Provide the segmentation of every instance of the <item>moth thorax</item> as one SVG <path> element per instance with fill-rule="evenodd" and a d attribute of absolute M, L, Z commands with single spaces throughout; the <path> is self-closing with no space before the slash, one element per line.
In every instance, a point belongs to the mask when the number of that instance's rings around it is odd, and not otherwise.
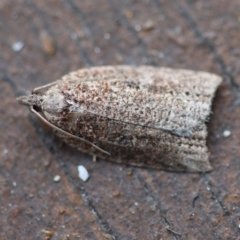
<path fill-rule="evenodd" d="M 57 91 L 49 91 L 43 96 L 41 104 L 41 109 L 46 112 L 51 113 L 53 114 L 62 112 L 63 110 L 64 109 L 69 105 L 66 100 L 64 96 L 61 92 Z"/>

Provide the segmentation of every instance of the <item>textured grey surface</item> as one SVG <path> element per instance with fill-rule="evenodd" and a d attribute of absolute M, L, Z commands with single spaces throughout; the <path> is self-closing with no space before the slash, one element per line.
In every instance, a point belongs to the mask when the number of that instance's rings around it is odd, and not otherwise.
<path fill-rule="evenodd" d="M 0 239 L 42 239 L 46 236 L 42 229 L 51 230 L 54 234 L 51 239 L 150 239 L 239 239 L 240 175 L 240 159 L 239 86 L 240 82 L 239 13 L 239 4 L 237 0 L 230 1 L 184 0 L 157 1 L 101 0 L 78 1 L 74 0 L 50 1 L 9 0 L 0 2 L 0 90 L 0 130 L 1 134 L 0 147 Z M 35 87 L 49 83 L 69 72 L 83 67 L 103 64 L 108 65 L 118 64 L 137 65 L 144 64 L 206 71 L 216 73 L 224 78 L 214 101 L 207 144 L 210 150 L 210 161 L 214 169 L 210 174 L 181 174 L 128 167 L 104 161 L 92 162 L 91 157 L 59 143 L 55 138 L 53 133 L 30 114 L 28 109 L 21 106 L 15 100 L 16 96 L 27 94 Z M 90 179 L 85 184 L 77 177 L 77 168 L 79 164 L 84 165 L 90 173 Z M 24 42 L 23 48 L 18 52 L 12 51 L 12 44 L 18 41 Z M 147 31 L 143 27 L 150 18 L 155 28 Z M 53 40 L 48 42 L 42 38 L 42 30 Z M 230 130 L 232 134 L 227 139 L 222 135 L 225 130 Z M 57 175 L 61 176 L 60 182 L 56 183 L 52 179 Z M 53 42 L 56 48 L 55 54 L 51 55 Z"/>

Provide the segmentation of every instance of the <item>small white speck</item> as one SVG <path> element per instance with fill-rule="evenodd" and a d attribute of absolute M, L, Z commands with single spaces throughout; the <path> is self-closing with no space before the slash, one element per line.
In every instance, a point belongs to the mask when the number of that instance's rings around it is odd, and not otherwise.
<path fill-rule="evenodd" d="M 4 156 L 7 155 L 8 151 L 9 150 L 5 149 L 4 148 L 3 153 Z"/>
<path fill-rule="evenodd" d="M 97 54 L 101 52 L 99 51 L 101 51 L 99 47 L 95 47 L 94 50 L 96 54 L 97 52 Z"/>
<path fill-rule="evenodd" d="M 141 31 L 141 29 L 142 29 L 140 25 L 135 25 L 135 27 L 134 27 L 137 32 Z"/>
<path fill-rule="evenodd" d="M 79 177 L 83 182 L 84 180 L 84 182 L 88 180 L 89 176 L 89 174 L 87 170 L 83 165 L 79 165 L 78 167 L 78 171 Z"/>
<path fill-rule="evenodd" d="M 230 136 L 231 135 L 231 131 L 228 130 L 224 130 L 223 135 L 223 137 L 227 137 L 226 138 Z"/>
<path fill-rule="evenodd" d="M 14 182 L 12 183 L 15 188 L 17 185 L 17 184 L 18 183 Z"/>
<path fill-rule="evenodd" d="M 210 191 L 210 189 L 207 185 L 207 190 Z"/>
<path fill-rule="evenodd" d="M 105 33 L 104 36 L 105 39 L 107 40 L 111 38 L 110 34 L 109 33 Z"/>
<path fill-rule="evenodd" d="M 59 175 L 57 175 L 53 178 L 54 182 L 59 182 L 61 178 Z"/>
<path fill-rule="evenodd" d="M 137 206 L 139 205 L 138 202 L 135 202 L 134 205 Z"/>
<path fill-rule="evenodd" d="M 240 224 L 238 226 L 240 229 Z"/>
<path fill-rule="evenodd" d="M 12 45 L 12 47 L 13 51 L 17 52 L 21 51 L 24 46 L 24 43 L 20 41 L 16 41 L 18 42 L 14 42 Z"/>
<path fill-rule="evenodd" d="M 97 156 L 95 155 L 91 156 L 93 157 L 92 160 L 94 162 L 98 161 L 97 160 Z"/>

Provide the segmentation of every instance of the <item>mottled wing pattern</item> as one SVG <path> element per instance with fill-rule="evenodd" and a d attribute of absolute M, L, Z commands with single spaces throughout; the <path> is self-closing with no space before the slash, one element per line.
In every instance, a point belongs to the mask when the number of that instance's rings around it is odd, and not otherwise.
<path fill-rule="evenodd" d="M 59 128 L 73 135 L 85 139 L 101 149 L 110 153 L 110 157 L 105 155 L 91 144 L 76 139 L 68 134 L 58 133 L 67 143 L 83 151 L 114 161 L 136 166 L 151 167 L 157 169 L 196 172 L 205 172 L 211 169 L 208 159 L 208 151 L 206 145 L 207 132 L 205 123 L 210 113 L 211 103 L 216 89 L 221 82 L 221 78 L 213 74 L 202 72 L 196 72 L 188 70 L 175 70 L 167 68 L 157 68 L 145 66 L 139 67 L 120 66 L 112 67 L 104 66 L 85 69 L 70 73 L 61 79 L 44 94 L 41 108 L 46 119 Z"/>
<path fill-rule="evenodd" d="M 87 111 L 93 114 L 114 120 L 157 129 L 167 131 L 179 136 L 190 136 L 194 130 L 200 130 L 210 114 L 211 102 L 216 89 L 221 82 L 221 78 L 213 74 L 202 72 L 198 72 L 187 70 L 173 70 L 168 68 L 140 67 L 119 66 L 117 67 L 103 67 L 91 68 L 87 70 L 80 70 L 63 77 L 61 84 L 57 86 L 68 98 L 67 100 L 71 107 L 72 112 L 80 111 Z"/>

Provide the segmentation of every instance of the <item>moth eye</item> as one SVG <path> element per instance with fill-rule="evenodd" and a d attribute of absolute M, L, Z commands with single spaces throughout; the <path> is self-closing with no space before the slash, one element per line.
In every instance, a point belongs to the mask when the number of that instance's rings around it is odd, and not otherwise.
<path fill-rule="evenodd" d="M 42 111 L 40 107 L 35 105 L 34 104 L 33 108 L 35 111 L 40 112 Z"/>

